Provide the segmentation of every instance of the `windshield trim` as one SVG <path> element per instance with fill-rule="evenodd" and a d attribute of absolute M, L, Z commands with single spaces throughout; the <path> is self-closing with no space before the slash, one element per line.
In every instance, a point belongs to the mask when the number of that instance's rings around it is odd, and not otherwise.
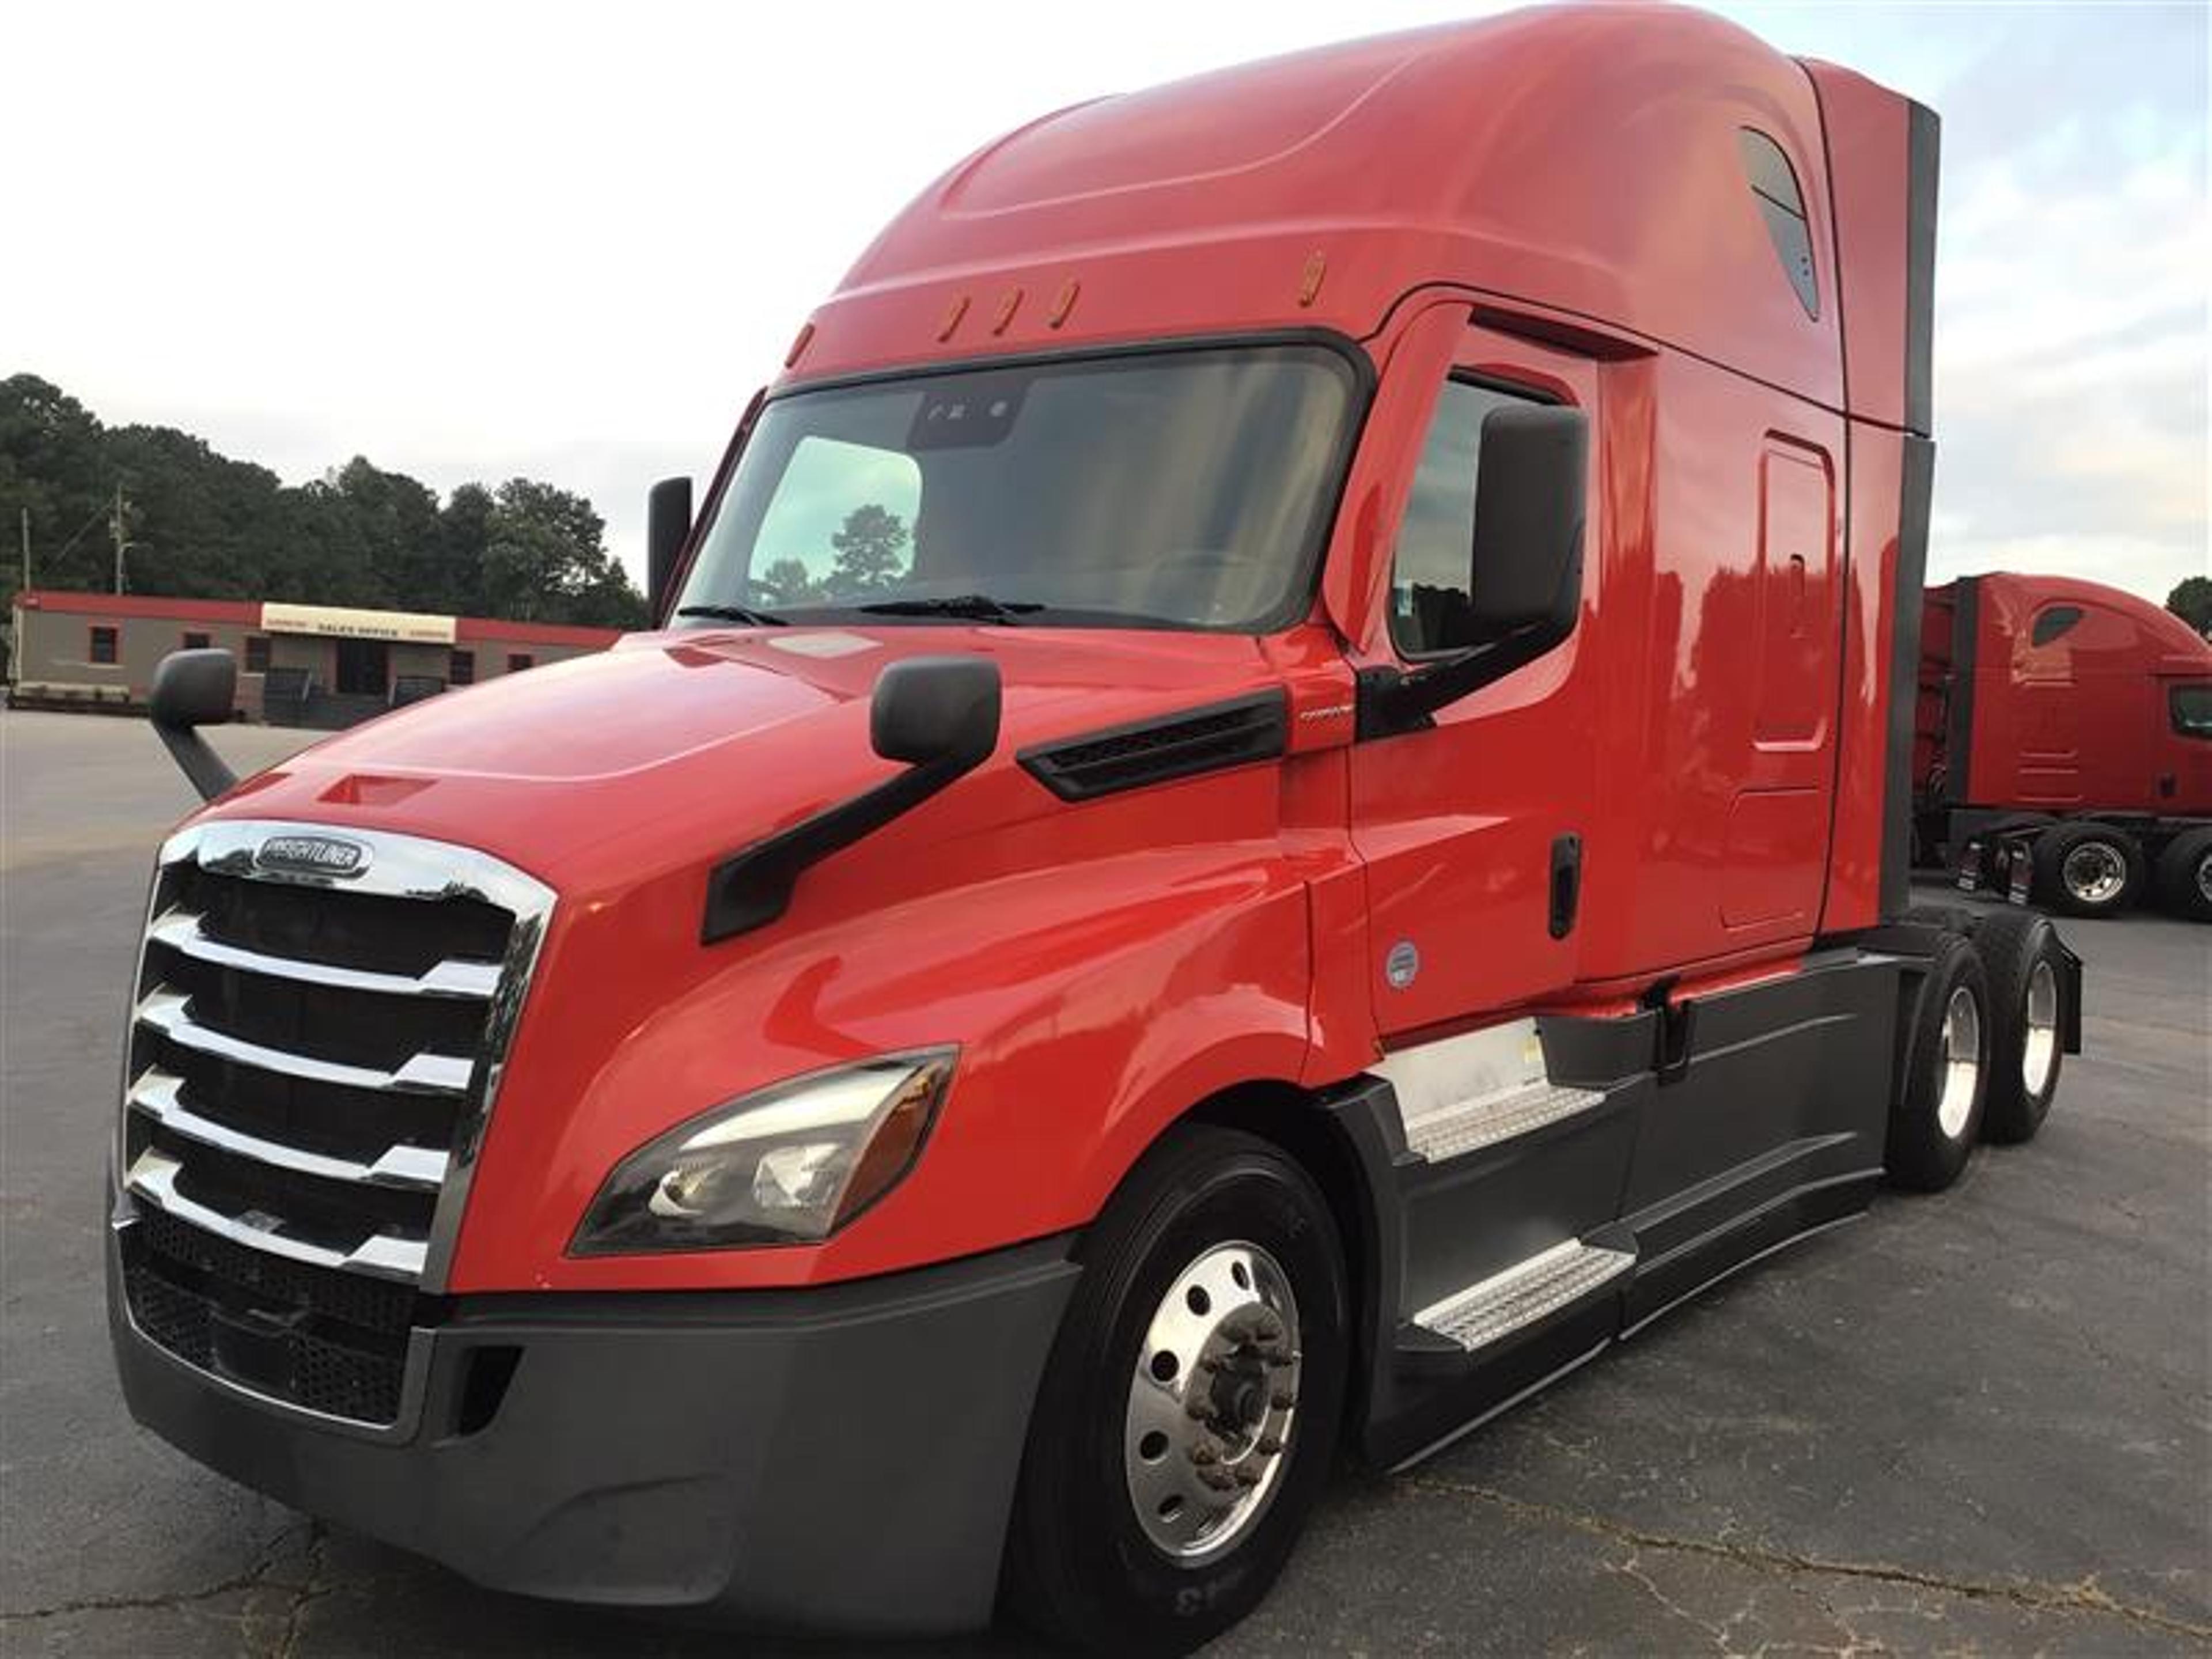
<path fill-rule="evenodd" d="M 1311 545 L 1303 550 L 1278 611 L 1230 628 L 1133 616 L 1126 623 L 1087 620 L 1079 625 L 1152 632 L 1198 632 L 1257 638 L 1281 632 L 1305 620 L 1316 602 L 1327 552 L 1334 540 L 1353 460 L 1363 439 L 1379 379 L 1374 362 L 1358 341 L 1334 329 L 1310 326 L 1162 337 L 1078 346 L 970 354 L 896 363 L 849 373 L 783 380 L 764 390 L 727 447 L 670 583 L 672 610 L 659 625 L 665 630 L 690 631 L 719 624 L 678 623 L 672 604 L 684 594 L 700 551 L 720 512 L 760 416 L 769 405 L 789 397 L 985 370 L 1134 357 L 1301 345 L 1327 349 L 1350 368 L 1353 384 L 1341 432 L 1323 477 L 1324 500 Z M 861 626 L 988 626 L 947 618 L 864 615 L 843 606 L 778 607 L 798 626 L 842 622 Z"/>

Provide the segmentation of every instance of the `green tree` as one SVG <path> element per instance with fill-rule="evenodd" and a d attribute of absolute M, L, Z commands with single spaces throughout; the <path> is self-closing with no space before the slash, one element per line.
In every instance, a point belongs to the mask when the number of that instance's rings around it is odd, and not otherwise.
<path fill-rule="evenodd" d="M 771 562 L 761 575 L 754 579 L 755 585 L 763 591 L 769 604 L 795 605 L 817 602 L 823 595 L 803 562 L 797 558 L 787 556 Z"/>
<path fill-rule="evenodd" d="M 905 555 L 909 535 L 902 520 L 878 504 L 872 503 L 854 508 L 830 539 L 835 556 L 835 589 L 848 594 L 864 594 L 889 588 L 905 571 Z"/>
<path fill-rule="evenodd" d="M 491 614 L 515 619 L 629 628 L 644 625 L 645 603 L 621 566 L 608 555 L 604 544 L 604 521 L 585 498 L 547 483 L 517 477 L 498 487 L 485 520 L 485 544 L 482 558 L 483 591 Z"/>
<path fill-rule="evenodd" d="M 2187 622 L 2202 637 L 2212 638 L 2212 577 L 2197 574 L 2185 579 L 2172 590 L 2166 601 L 2166 609 Z"/>
<path fill-rule="evenodd" d="M 98 419 L 55 385 L 31 374 L 17 374 L 0 381 L 0 597 L 10 597 L 20 584 L 21 514 L 27 508 L 33 554 L 33 581 L 39 586 L 90 586 L 103 568 L 98 555 L 107 541 L 100 532 L 108 498 L 101 454 L 105 434 Z"/>

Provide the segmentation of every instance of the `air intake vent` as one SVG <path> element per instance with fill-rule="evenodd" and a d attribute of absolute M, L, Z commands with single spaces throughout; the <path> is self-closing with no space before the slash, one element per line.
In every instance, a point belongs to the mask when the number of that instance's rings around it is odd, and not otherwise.
<path fill-rule="evenodd" d="M 1219 704 L 1113 728 L 1068 740 L 1024 749 L 1018 756 L 1021 764 L 1061 799 L 1081 800 L 1279 757 L 1285 745 L 1285 701 L 1280 690 L 1271 690 Z"/>

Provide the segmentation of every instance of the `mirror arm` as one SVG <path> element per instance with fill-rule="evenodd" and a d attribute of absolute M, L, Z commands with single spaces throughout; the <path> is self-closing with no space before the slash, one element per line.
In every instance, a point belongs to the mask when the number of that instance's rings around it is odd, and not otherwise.
<path fill-rule="evenodd" d="M 156 733 L 203 800 L 210 800 L 231 789 L 237 781 L 236 775 L 194 727 L 173 726 L 156 721 L 153 725 Z"/>
<path fill-rule="evenodd" d="M 957 755 L 909 767 L 881 783 L 744 848 L 718 864 L 711 872 L 700 941 L 706 945 L 763 927 L 786 914 L 798 878 L 808 868 L 880 829 L 943 790 L 988 757 L 986 753 Z"/>
<path fill-rule="evenodd" d="M 1364 741 L 1431 727 L 1435 713 L 1541 656 L 1559 641 L 1561 635 L 1548 623 L 1528 624 L 1497 640 L 1485 642 L 1407 672 L 1391 665 L 1364 668 L 1357 674 L 1357 739 Z"/>

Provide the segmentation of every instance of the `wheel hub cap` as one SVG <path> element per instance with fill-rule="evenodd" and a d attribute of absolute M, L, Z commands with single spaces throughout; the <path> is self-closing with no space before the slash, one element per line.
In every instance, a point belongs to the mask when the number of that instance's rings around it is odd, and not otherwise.
<path fill-rule="evenodd" d="M 1257 1245 L 1239 1242 L 1214 1246 L 1189 1263 L 1168 1288 L 1148 1324 L 1132 1376 L 1125 1425 L 1125 1474 L 1134 1514 L 1148 1540 L 1170 1555 L 1188 1559 L 1223 1550 L 1249 1529 L 1274 1495 L 1295 1425 L 1300 1367 L 1298 1313 L 1287 1275 L 1273 1255 Z"/>
<path fill-rule="evenodd" d="M 2062 878 L 2069 894 L 2078 902 L 2093 905 L 2110 902 L 2126 883 L 2126 865 L 2118 850 L 2100 842 L 2087 842 L 2067 853 L 2062 868 Z"/>
<path fill-rule="evenodd" d="M 1954 987 L 1947 1004 L 1940 1036 L 1944 1072 L 1936 1113 L 1939 1127 L 1947 1138 L 1957 1140 L 1966 1131 L 1976 1093 L 1980 1062 L 1980 1016 L 1976 1000 L 1967 986 Z"/>
<path fill-rule="evenodd" d="M 2048 959 L 2039 959 L 2030 971 L 2025 1002 L 2021 1081 L 2029 1098 L 2039 1098 L 2050 1081 L 2057 1049 L 2058 994 L 2055 972 Z"/>

